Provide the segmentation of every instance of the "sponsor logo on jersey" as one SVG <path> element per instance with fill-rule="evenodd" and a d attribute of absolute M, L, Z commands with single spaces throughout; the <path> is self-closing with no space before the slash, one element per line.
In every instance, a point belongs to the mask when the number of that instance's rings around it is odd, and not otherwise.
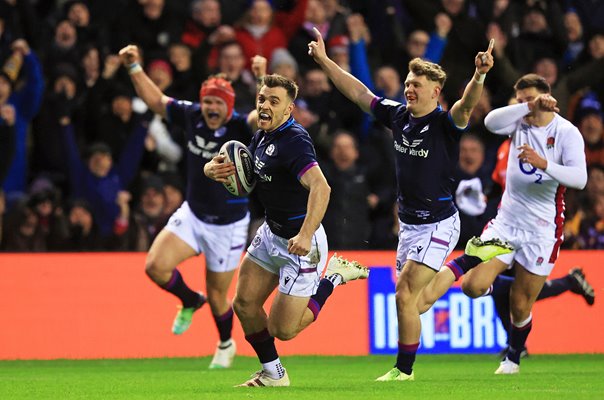
<path fill-rule="evenodd" d="M 421 129 L 420 133 L 422 133 L 426 132 L 429 128 L 430 125 L 429 124 L 427 125 Z"/>
<path fill-rule="evenodd" d="M 208 141 L 204 138 L 196 135 L 195 138 L 195 143 L 188 141 L 187 146 L 190 152 L 198 156 L 200 156 L 206 159 L 211 159 L 218 154 L 218 143 L 213 141 Z"/>
<path fill-rule="evenodd" d="M 407 154 L 411 156 L 425 158 L 427 158 L 429 154 L 429 150 L 423 149 L 419 149 L 419 150 L 409 146 L 410 145 L 405 145 L 405 143 L 402 145 L 395 140 L 394 142 L 394 146 L 395 150 L 403 154 Z"/>

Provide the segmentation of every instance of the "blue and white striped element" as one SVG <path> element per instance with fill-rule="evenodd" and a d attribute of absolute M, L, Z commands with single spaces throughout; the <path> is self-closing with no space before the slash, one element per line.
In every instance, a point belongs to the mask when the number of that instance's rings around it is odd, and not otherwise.
<path fill-rule="evenodd" d="M 455 287 L 449 290 L 430 310 L 421 316 L 422 332 L 419 351 L 424 354 L 471 353 L 496 353 L 506 346 L 507 335 L 496 315 L 495 309 L 491 296 L 472 299 L 463 294 L 459 288 Z M 398 349 L 398 327 L 393 277 L 391 267 L 372 267 L 368 283 L 369 304 L 370 354 L 396 354 Z"/>

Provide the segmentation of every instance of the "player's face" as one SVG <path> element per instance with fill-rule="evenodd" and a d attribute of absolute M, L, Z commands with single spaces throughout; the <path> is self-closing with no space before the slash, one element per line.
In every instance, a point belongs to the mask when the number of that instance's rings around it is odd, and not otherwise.
<path fill-rule="evenodd" d="M 220 98 L 215 96 L 204 96 L 202 100 L 201 107 L 202 114 L 207 125 L 209 129 L 215 130 L 221 127 L 226 121 L 227 114 L 228 110 L 226 103 Z"/>
<path fill-rule="evenodd" d="M 407 101 L 407 107 L 414 117 L 420 117 L 426 115 L 436 107 L 440 91 L 440 87 L 437 82 L 433 82 L 423 75 L 416 75 L 412 72 L 409 72 L 405 81 L 405 97 Z"/>
<path fill-rule="evenodd" d="M 257 124 L 259 128 L 265 131 L 270 132 L 282 125 L 288 119 L 292 112 L 294 107 L 292 100 L 288 97 L 286 89 L 282 87 L 278 87 L 270 88 L 264 85 L 260 90 L 257 100 L 257 104 L 258 120 Z"/>

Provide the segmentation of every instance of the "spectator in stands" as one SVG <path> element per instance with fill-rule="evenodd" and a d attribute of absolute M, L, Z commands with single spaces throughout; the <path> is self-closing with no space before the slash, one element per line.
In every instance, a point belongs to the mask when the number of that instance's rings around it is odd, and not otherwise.
<path fill-rule="evenodd" d="M 164 195 L 166 200 L 163 212 L 166 217 L 168 217 L 174 213 L 182 204 L 184 200 L 184 184 L 180 175 L 175 172 L 167 172 L 160 175 L 164 184 L 163 189 Z"/>
<path fill-rule="evenodd" d="M 404 97 L 404 88 L 400 80 L 400 76 L 396 69 L 390 66 L 383 66 L 378 69 L 375 74 L 375 81 L 376 95 L 400 102 L 404 104 L 406 101 Z"/>
<path fill-rule="evenodd" d="M 37 216 L 28 203 L 28 198 L 21 198 L 6 217 L 5 226 L 3 230 L 5 234 L 4 240 L 2 244 L 2 249 L 11 252 L 40 252 L 47 251 L 45 239 L 39 225 L 39 221 Z"/>
<path fill-rule="evenodd" d="M 299 66 L 296 60 L 288 50 L 283 48 L 279 48 L 274 50 L 269 68 L 271 73 L 280 75 L 292 80 L 296 81 L 298 80 Z"/>
<path fill-rule="evenodd" d="M 60 116 L 60 123 L 62 127 L 62 137 L 66 150 L 66 157 L 68 165 L 71 197 L 75 199 L 84 199 L 89 203 L 93 211 L 93 215 L 98 224 L 101 240 L 106 241 L 110 240 L 113 234 L 123 234 L 123 220 L 118 220 L 120 213 L 120 208 L 117 203 L 119 192 L 127 188 L 135 177 L 143 154 L 144 140 L 147 134 L 147 126 L 143 123 L 135 124 L 135 130 L 127 139 L 115 164 L 111 148 L 106 144 L 98 142 L 88 147 L 87 161 L 82 160 L 76 143 L 74 130 L 69 116 Z"/>
<path fill-rule="evenodd" d="M 242 46 L 244 53 L 247 67 L 251 67 L 251 59 L 256 55 L 264 56 L 270 61 L 273 51 L 277 48 L 287 48 L 290 39 L 303 23 L 305 16 L 305 12 L 308 0 L 297 0 L 293 9 L 288 12 L 284 12 L 274 13 L 272 3 L 266 0 L 252 0 L 240 26 L 236 28 L 236 39 Z"/>
<path fill-rule="evenodd" d="M 81 48 L 87 46 L 93 45 L 106 51 L 108 47 L 108 39 L 106 29 L 104 26 L 93 24 L 89 8 L 87 2 L 83 0 L 76 0 L 74 1 L 69 1 L 65 3 L 65 15 L 68 21 L 72 24 L 76 31 L 78 46 Z"/>
<path fill-rule="evenodd" d="M 600 102 L 597 98 L 595 93 L 591 92 L 586 95 L 580 102 L 576 111 L 576 117 L 577 125 L 585 141 L 586 148 L 585 149 L 588 167 L 593 164 L 604 164 L 604 111 Z"/>
<path fill-rule="evenodd" d="M 235 109 L 239 112 L 246 113 L 255 108 L 256 84 L 256 79 L 250 70 L 245 69 L 246 61 L 242 46 L 236 41 L 230 41 L 220 45 L 218 56 L 218 68 L 216 72 L 225 74 L 235 91 Z"/>
<path fill-rule="evenodd" d="M 562 59 L 562 66 L 563 68 L 572 66 L 583 51 L 585 47 L 583 26 L 580 17 L 574 9 L 569 9 L 564 16 L 564 23 L 566 30 L 566 36 L 568 43 Z"/>
<path fill-rule="evenodd" d="M 113 50 L 118 49 L 130 43 L 136 43 L 144 49 L 147 59 L 153 59 L 166 57 L 169 44 L 178 41 L 181 36 L 182 30 L 182 22 L 170 7 L 166 7 L 165 0 L 147 0 L 140 2 L 131 2 L 125 12 L 120 16 L 119 27 L 116 31 L 116 39 L 113 44 Z"/>
<path fill-rule="evenodd" d="M 0 107 L 0 192 L 4 193 L 2 190 L 2 185 L 10 167 L 14 157 L 16 149 L 16 142 L 15 121 L 16 117 L 15 112 L 15 108 L 9 104 L 2 104 Z M 0 104 L 2 99 L 10 89 L 11 81 L 5 74 L 0 74 Z"/>
<path fill-rule="evenodd" d="M 40 108 L 44 87 L 41 66 L 36 55 L 31 51 L 27 42 L 21 38 L 12 43 L 13 56 L 23 59 L 22 74 L 24 81 L 17 86 L 9 79 L 4 68 L 4 73 L 0 73 L 0 109 L 9 103 L 15 110 L 14 126 L 16 137 L 15 155 L 7 176 L 3 183 L 4 190 L 9 196 L 11 192 L 23 192 L 25 188 L 28 165 L 26 143 L 28 125 Z"/>
<path fill-rule="evenodd" d="M 101 245 L 102 242 L 99 234 L 98 227 L 94 219 L 92 210 L 88 202 L 84 200 L 77 199 L 71 202 L 68 215 L 69 227 L 69 236 L 65 243 L 64 251 L 77 251 L 81 252 L 88 251 L 99 251 L 104 250 Z"/>
<path fill-rule="evenodd" d="M 128 250 L 133 251 L 148 251 L 152 243 L 164 226 L 170 216 L 165 214 L 164 210 L 166 203 L 166 198 L 164 192 L 164 184 L 161 178 L 155 175 L 151 175 L 144 180 L 139 204 L 132 216 L 129 228 L 128 237 Z"/>
<path fill-rule="evenodd" d="M 43 58 L 45 66 L 55 66 L 59 64 L 69 64 L 75 67 L 79 66 L 79 57 L 78 38 L 76 29 L 72 22 L 67 19 L 63 19 L 57 23 L 51 43 L 48 45 Z"/>
<path fill-rule="evenodd" d="M 195 88 L 199 86 L 200 79 L 199 72 L 194 70 L 193 65 L 191 48 L 181 43 L 174 43 L 170 45 L 168 52 L 169 61 L 173 68 L 172 90 L 178 97 L 184 100 L 194 101 L 197 95 L 197 91 Z"/>
<path fill-rule="evenodd" d="M 340 131 L 334 134 L 330 154 L 331 162 L 323 165 L 325 177 L 331 188 L 331 194 L 328 207 L 323 222 L 326 233 L 329 238 L 331 249 L 367 249 L 370 232 L 370 211 L 377 206 L 379 199 L 377 195 L 371 192 L 371 188 L 367 171 L 358 162 L 359 155 L 358 144 L 354 136 L 347 131 Z"/>

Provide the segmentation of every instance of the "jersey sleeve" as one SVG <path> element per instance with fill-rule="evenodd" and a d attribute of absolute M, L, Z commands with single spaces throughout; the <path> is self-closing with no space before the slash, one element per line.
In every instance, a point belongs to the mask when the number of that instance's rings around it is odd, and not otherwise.
<path fill-rule="evenodd" d="M 507 106 L 493 110 L 487 114 L 484 121 L 486 128 L 492 133 L 500 135 L 511 135 L 516 131 L 518 124 L 529 112 L 528 103 L 521 103 Z"/>
<path fill-rule="evenodd" d="M 376 119 L 388 128 L 392 129 L 392 124 L 393 116 L 397 111 L 404 112 L 406 108 L 404 105 L 398 102 L 391 100 L 385 98 L 375 97 L 371 104 L 371 109 L 373 114 Z"/>
<path fill-rule="evenodd" d="M 191 102 L 182 100 L 170 99 L 166 105 L 168 120 L 169 122 L 177 125 L 183 127 L 185 126 L 186 116 L 189 109 L 194 105 Z"/>
<path fill-rule="evenodd" d="M 311 168 L 318 165 L 318 163 L 313 144 L 309 136 L 298 135 L 289 145 L 287 151 L 285 161 L 287 169 L 300 180 L 303 175 Z"/>
<path fill-rule="evenodd" d="M 572 127 L 561 137 L 564 137 L 564 143 L 562 149 L 562 165 L 549 161 L 545 172 L 554 179 L 564 186 L 577 189 L 583 189 L 587 182 L 587 177 L 586 158 L 584 148 L 584 144 L 582 136 L 576 128 Z"/>

